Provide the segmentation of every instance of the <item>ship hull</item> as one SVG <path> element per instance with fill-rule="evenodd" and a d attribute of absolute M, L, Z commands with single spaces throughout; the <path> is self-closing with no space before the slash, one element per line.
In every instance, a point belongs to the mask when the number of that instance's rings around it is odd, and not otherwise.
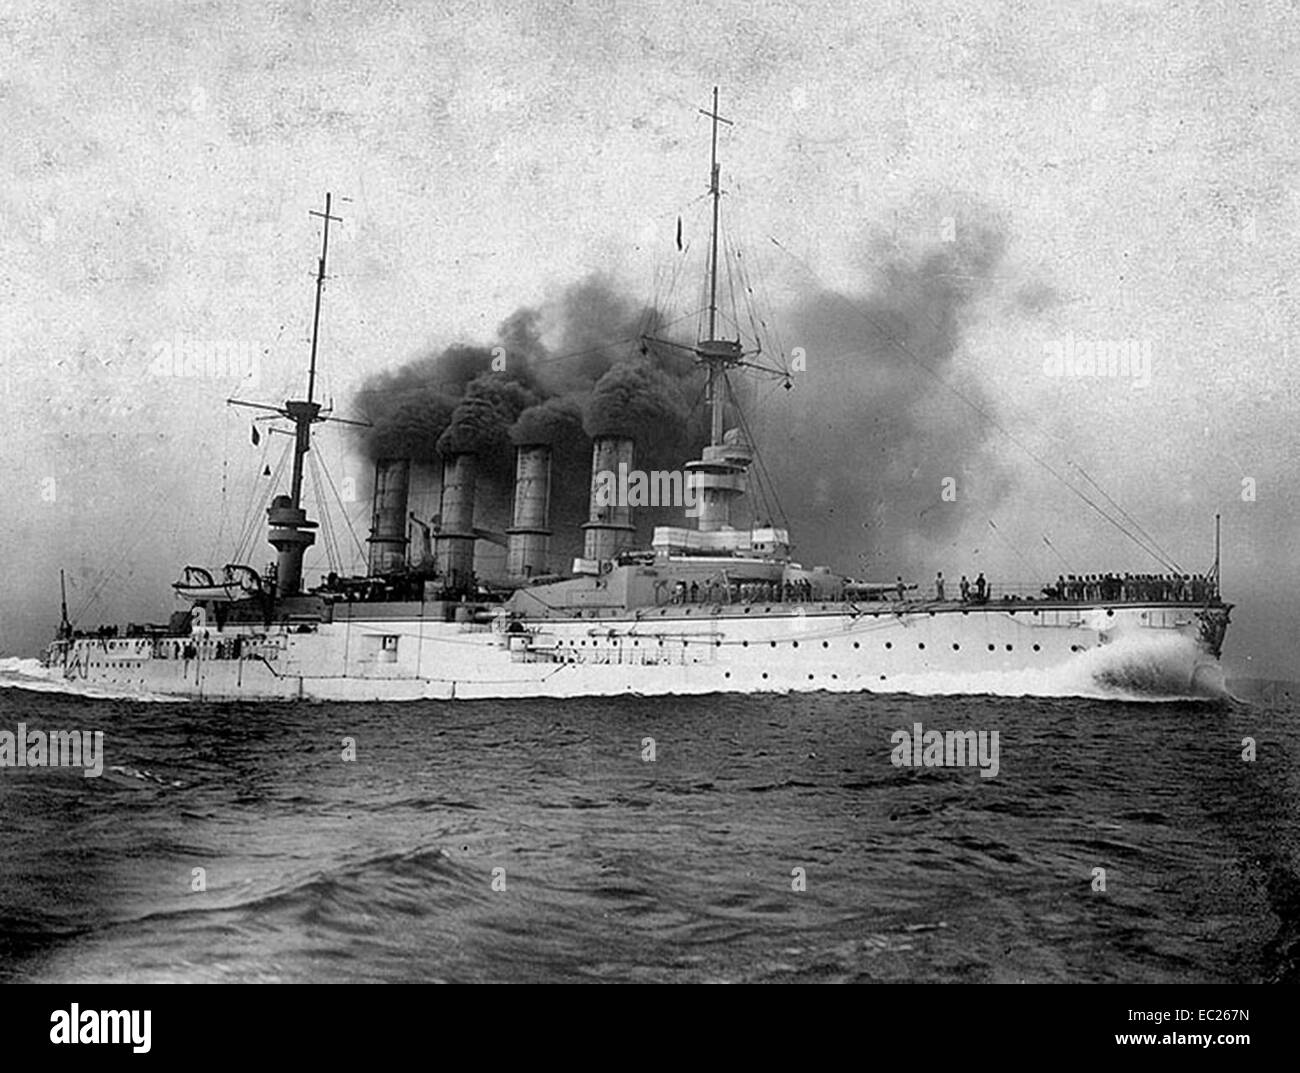
<path fill-rule="evenodd" d="M 70 683 L 149 696 L 174 696 L 215 701 L 385 701 L 796 692 L 979 693 L 1018 695 L 1210 696 L 1223 691 L 1217 656 L 1227 622 L 1227 607 L 1125 604 L 1113 606 L 952 606 L 867 611 L 843 605 L 816 605 L 757 615 L 751 607 L 653 609 L 639 615 L 541 619 L 508 627 L 504 614 L 492 622 L 459 623 L 395 616 L 368 618 L 360 607 L 350 620 L 245 637 L 237 659 L 230 656 L 235 631 L 196 633 L 184 648 L 176 639 L 77 640 L 52 653 L 50 669 Z"/>

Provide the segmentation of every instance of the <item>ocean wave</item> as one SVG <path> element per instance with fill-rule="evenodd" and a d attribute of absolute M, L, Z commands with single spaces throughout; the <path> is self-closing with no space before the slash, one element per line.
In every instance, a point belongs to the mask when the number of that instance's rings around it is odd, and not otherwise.
<path fill-rule="evenodd" d="M 145 693 L 79 684 L 64 679 L 36 659 L 19 657 L 0 658 L 0 688 L 20 689 L 33 692 L 62 694 L 97 700 L 128 700 L 146 703 L 189 703 L 189 697 Z"/>
<path fill-rule="evenodd" d="M 1030 696 L 1162 703 L 1189 700 L 1219 701 L 1229 699 L 1221 665 L 1208 659 L 1192 637 L 1171 632 L 1166 636 L 1145 630 L 1117 634 L 1108 644 L 1086 650 L 1064 663 L 1053 668 L 930 673 L 894 676 L 889 681 L 890 691 L 922 695 L 988 695 L 1012 697 Z"/>

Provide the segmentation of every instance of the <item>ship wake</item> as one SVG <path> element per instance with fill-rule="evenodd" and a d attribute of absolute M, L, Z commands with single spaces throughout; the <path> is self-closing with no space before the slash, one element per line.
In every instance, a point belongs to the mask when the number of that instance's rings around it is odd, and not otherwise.
<path fill-rule="evenodd" d="M 80 684 L 66 680 L 35 658 L 0 658 L 0 688 L 21 689 L 30 691 L 78 696 L 90 699 L 126 699 L 143 702 L 185 702 L 189 698 L 114 689 L 102 686 L 93 686 Z"/>
<path fill-rule="evenodd" d="M 1065 663 L 1052 668 L 902 675 L 889 678 L 888 691 L 927 695 L 971 694 L 1005 696 L 1078 697 L 1139 702 L 1228 699 L 1222 667 L 1202 650 L 1194 638 L 1178 633 L 1159 634 L 1145 630 L 1115 635 L 1111 643 L 1079 653 Z"/>

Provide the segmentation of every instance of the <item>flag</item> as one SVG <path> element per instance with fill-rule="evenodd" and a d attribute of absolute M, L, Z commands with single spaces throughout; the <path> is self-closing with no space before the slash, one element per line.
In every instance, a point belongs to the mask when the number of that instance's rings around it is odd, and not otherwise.
<path fill-rule="evenodd" d="M 272 475 L 270 470 L 269 465 L 264 468 L 263 476 L 268 478 Z"/>
<path fill-rule="evenodd" d="M 251 440 L 253 445 L 256 446 L 260 444 L 260 434 L 255 425 L 251 427 Z"/>
<path fill-rule="evenodd" d="M 676 241 L 677 249 L 681 252 L 683 248 L 682 231 L 682 220 L 680 215 L 677 222 Z"/>

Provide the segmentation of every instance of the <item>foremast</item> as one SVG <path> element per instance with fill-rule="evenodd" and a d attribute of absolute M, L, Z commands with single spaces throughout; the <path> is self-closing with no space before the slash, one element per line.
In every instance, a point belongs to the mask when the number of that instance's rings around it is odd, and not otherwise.
<path fill-rule="evenodd" d="M 286 401 L 279 407 L 231 399 L 231 404 L 267 410 L 291 421 L 294 427 L 294 449 L 289 493 L 275 496 L 267 510 L 269 527 L 268 540 L 278 553 L 275 582 L 275 595 L 280 598 L 298 595 L 302 590 L 302 568 L 305 551 L 314 544 L 317 522 L 308 519 L 302 504 L 302 488 L 305 460 L 311 448 L 311 429 L 314 424 L 328 420 L 314 396 L 317 367 L 319 327 L 331 221 L 341 222 L 341 217 L 331 214 L 332 196 L 326 192 L 324 212 L 312 210 L 309 214 L 323 218 L 322 250 L 318 261 L 312 329 L 309 371 L 306 398 Z"/>

